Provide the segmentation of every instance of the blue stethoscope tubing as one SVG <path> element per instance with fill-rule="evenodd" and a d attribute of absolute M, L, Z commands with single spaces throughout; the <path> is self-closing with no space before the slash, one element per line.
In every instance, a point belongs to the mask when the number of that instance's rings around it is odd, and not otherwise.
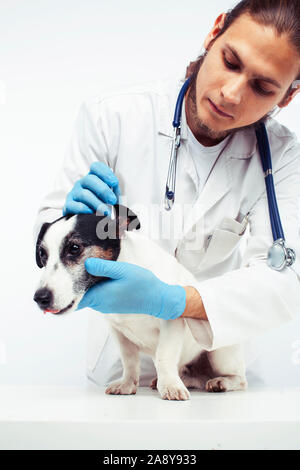
<path fill-rule="evenodd" d="M 268 251 L 267 262 L 268 266 L 278 271 L 282 271 L 285 267 L 290 266 L 295 262 L 296 255 L 293 249 L 285 247 L 285 238 L 281 222 L 276 196 L 273 176 L 271 152 L 269 142 L 267 131 L 264 123 L 259 123 L 255 130 L 265 181 L 268 203 L 270 220 L 273 238 L 273 244 Z M 174 133 L 166 185 L 165 196 L 165 209 L 169 211 L 174 206 L 175 198 L 176 172 L 178 151 L 180 144 L 181 132 L 180 134 L 182 109 L 183 101 L 187 90 L 190 84 L 190 77 L 184 83 L 179 93 L 176 103 L 173 123 Z"/>
<path fill-rule="evenodd" d="M 178 150 L 180 146 L 180 138 L 181 136 L 180 131 L 181 119 L 183 100 L 190 83 L 190 79 L 187 79 L 183 85 L 179 93 L 176 104 L 175 109 L 174 118 L 172 123 L 174 131 L 169 168 L 168 171 L 166 187 L 165 198 L 165 209 L 170 211 L 173 206 L 175 199 L 176 172 L 177 164 L 177 160 Z"/>
<path fill-rule="evenodd" d="M 278 208 L 275 191 L 273 176 L 271 155 L 269 141 L 266 129 L 263 123 L 258 126 L 256 130 L 257 141 L 261 158 L 262 165 L 265 178 L 265 182 L 268 196 L 268 202 L 271 226 L 274 241 L 280 239 L 285 239 Z"/>

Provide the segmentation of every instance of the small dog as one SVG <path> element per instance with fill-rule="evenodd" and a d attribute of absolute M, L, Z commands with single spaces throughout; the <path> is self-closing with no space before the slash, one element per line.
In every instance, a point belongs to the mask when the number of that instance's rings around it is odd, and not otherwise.
<path fill-rule="evenodd" d="M 44 269 L 40 284 L 34 296 L 34 300 L 45 313 L 62 314 L 75 310 L 85 292 L 96 283 L 103 282 L 108 278 L 93 277 L 85 269 L 84 264 L 85 258 L 92 257 L 129 262 L 151 270 L 158 278 L 169 284 L 189 285 L 192 275 L 173 257 L 151 240 L 137 232 L 140 227 L 138 217 L 131 211 L 123 206 L 116 205 L 114 219 L 93 214 L 68 215 L 43 225 L 38 236 L 36 247 L 36 260 L 39 267 Z M 197 388 L 212 392 L 220 392 L 246 389 L 247 385 L 243 355 L 240 346 L 231 346 L 208 352 L 203 349 L 193 336 L 186 320 L 182 318 L 166 321 L 148 315 L 130 314 L 106 314 L 105 316 L 119 345 L 123 367 L 123 379 L 110 384 L 106 390 L 107 394 L 135 394 L 139 383 L 139 351 L 150 355 L 154 362 L 157 373 L 150 386 L 157 389 L 163 399 L 176 400 L 187 400 L 190 396 L 188 388 Z"/>

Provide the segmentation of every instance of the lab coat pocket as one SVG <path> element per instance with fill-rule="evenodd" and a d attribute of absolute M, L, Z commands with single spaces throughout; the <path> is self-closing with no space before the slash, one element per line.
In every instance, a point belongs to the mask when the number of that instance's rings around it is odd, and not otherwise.
<path fill-rule="evenodd" d="M 199 267 L 201 270 L 210 266 L 218 264 L 229 258 L 237 248 L 245 231 L 247 224 L 247 218 L 242 222 L 238 222 L 234 219 L 227 217 L 225 217 L 218 228 L 217 227 L 208 238 L 206 246 L 206 251 Z"/>

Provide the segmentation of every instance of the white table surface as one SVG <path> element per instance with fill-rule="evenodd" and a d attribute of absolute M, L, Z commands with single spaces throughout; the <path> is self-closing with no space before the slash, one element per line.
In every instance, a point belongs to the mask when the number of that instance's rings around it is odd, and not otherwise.
<path fill-rule="evenodd" d="M 160 398 L 157 392 L 147 388 L 140 388 L 136 396 L 117 396 L 105 395 L 104 389 L 90 383 L 83 387 L 24 387 L 0 386 L 0 449 L 150 449 L 186 450 L 207 449 L 300 449 L 300 388 L 278 390 L 262 388 L 251 388 L 245 392 L 232 392 L 221 394 L 212 394 L 192 390 L 190 400 L 185 402 L 165 401 Z"/>

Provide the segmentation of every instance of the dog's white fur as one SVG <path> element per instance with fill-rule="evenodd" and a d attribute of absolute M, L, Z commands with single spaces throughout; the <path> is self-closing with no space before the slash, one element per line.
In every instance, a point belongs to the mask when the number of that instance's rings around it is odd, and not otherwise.
<path fill-rule="evenodd" d="M 228 391 L 246 388 L 245 366 L 241 346 L 231 346 L 206 353 L 210 372 L 204 371 L 192 375 L 187 365 L 192 362 L 196 364 L 203 350 L 202 346 L 195 340 L 187 323 L 183 318 L 167 321 L 146 315 L 128 314 L 111 314 L 105 316 L 111 327 L 112 332 L 119 346 L 123 367 L 123 376 L 120 380 L 110 384 L 106 390 L 107 394 L 135 394 L 139 383 L 139 350 L 152 357 L 157 371 L 157 388 L 162 398 L 173 400 L 186 400 L 190 396 L 187 387 L 203 389 L 210 391 Z M 72 231 L 76 221 L 76 216 L 68 220 L 62 219 L 51 226 L 45 235 L 43 242 L 49 254 L 48 261 L 43 273 L 39 288 L 46 287 L 52 290 L 54 297 L 54 308 L 61 310 L 72 304 L 68 311 L 74 310 L 84 294 L 74 290 L 74 283 L 84 269 L 83 263 L 69 268 L 60 263 L 59 242 Z M 121 249 L 118 260 L 135 264 L 150 270 L 160 279 L 169 284 L 188 286 L 192 281 L 192 275 L 172 256 L 158 246 L 155 242 L 135 231 L 125 232 L 121 241 Z M 87 247 L 85 257 L 93 256 L 93 247 Z"/>
<path fill-rule="evenodd" d="M 157 373 L 157 388 L 163 399 L 170 399 L 185 400 L 189 398 L 187 387 L 200 388 L 209 391 L 224 391 L 245 389 L 247 384 L 245 374 L 245 369 L 242 348 L 237 345 L 218 349 L 207 353 L 208 360 L 215 378 L 210 378 L 204 374 L 192 377 L 185 366 L 198 357 L 203 350 L 201 346 L 194 338 L 185 320 L 181 318 L 169 321 L 162 320 L 146 315 L 120 315 L 114 314 L 107 317 L 114 335 L 119 345 L 124 370 L 122 379 L 111 384 L 105 393 L 120 394 L 126 394 L 135 393 L 139 379 L 139 350 L 149 355 L 153 358 Z M 126 232 L 121 242 L 121 250 L 118 260 L 133 263 L 151 270 L 161 280 L 169 284 L 188 286 L 192 281 L 192 274 L 186 269 L 173 257 L 151 240 L 137 232 Z"/>

